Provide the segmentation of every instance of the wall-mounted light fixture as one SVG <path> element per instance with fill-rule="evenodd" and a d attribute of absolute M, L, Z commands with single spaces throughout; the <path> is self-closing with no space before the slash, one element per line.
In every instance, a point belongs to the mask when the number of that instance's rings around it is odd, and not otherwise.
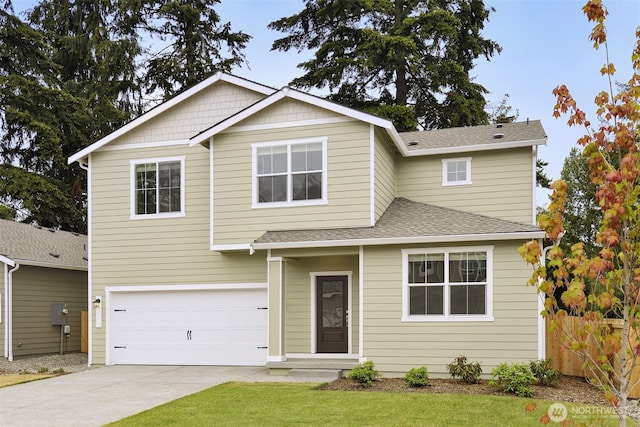
<path fill-rule="evenodd" d="M 101 299 L 100 297 L 96 297 L 96 298 L 93 302 L 95 308 L 99 308 L 101 304 Z"/>

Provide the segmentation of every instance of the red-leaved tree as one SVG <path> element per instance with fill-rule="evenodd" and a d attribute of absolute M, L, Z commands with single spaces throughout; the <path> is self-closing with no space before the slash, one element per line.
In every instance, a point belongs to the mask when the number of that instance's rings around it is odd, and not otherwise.
<path fill-rule="evenodd" d="M 577 141 L 588 161 L 591 181 L 597 186 L 596 200 L 602 214 L 597 236 L 598 254 L 589 258 L 584 252 L 582 243 L 575 244 L 567 254 L 557 246 L 564 230 L 562 221 L 567 188 L 565 182 L 557 181 L 552 184 L 551 202 L 547 213 L 538 218 L 539 225 L 546 231 L 547 240 L 554 245 L 544 250 L 538 241 L 527 242 L 520 249 L 521 256 L 535 268 L 530 282 L 544 298 L 544 310 L 542 314 L 551 318 L 551 327 L 556 329 L 562 316 L 575 316 L 580 326 L 573 333 L 566 330 L 560 331 L 564 347 L 582 355 L 585 361 L 584 366 L 592 380 L 604 389 L 605 396 L 617 409 L 619 425 L 626 426 L 629 390 L 638 384 L 640 376 L 640 242 L 640 27 L 636 31 L 636 40 L 631 57 L 632 77 L 624 84 L 616 84 L 614 64 L 609 61 L 605 22 L 607 11 L 601 0 L 589 0 L 582 9 L 588 20 L 594 24 L 590 37 L 595 49 L 603 48 L 607 60 L 600 73 L 608 78 L 608 88 L 595 96 L 597 120 L 593 123 L 588 120 L 584 111 L 580 109 L 566 86 L 558 86 L 553 92 L 557 101 L 553 113 L 555 117 L 568 116 L 568 126 L 584 127 L 585 135 Z"/>

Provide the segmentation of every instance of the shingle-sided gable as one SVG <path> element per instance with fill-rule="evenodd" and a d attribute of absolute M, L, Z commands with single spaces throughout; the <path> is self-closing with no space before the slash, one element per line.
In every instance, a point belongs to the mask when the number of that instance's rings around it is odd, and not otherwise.
<path fill-rule="evenodd" d="M 0 254 L 13 262 L 31 265 L 54 267 L 77 270 L 86 270 L 88 265 L 87 258 L 87 236 L 81 234 L 49 229 L 0 219 Z"/>
<path fill-rule="evenodd" d="M 397 197 L 373 227 L 303 230 L 281 231 L 268 231 L 253 243 L 254 249 L 264 249 L 284 247 L 343 246 L 366 244 L 377 244 L 411 242 L 431 242 L 497 240 L 542 238 L 544 233 L 536 226 L 484 216 L 412 201 Z"/>

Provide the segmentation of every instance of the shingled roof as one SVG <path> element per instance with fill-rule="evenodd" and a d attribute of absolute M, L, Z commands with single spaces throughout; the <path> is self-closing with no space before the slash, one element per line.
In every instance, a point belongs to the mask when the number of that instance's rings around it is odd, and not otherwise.
<path fill-rule="evenodd" d="M 530 145 L 545 144 L 547 136 L 539 120 L 527 121 L 494 125 L 485 125 L 453 128 L 424 131 L 404 132 L 399 134 L 408 149 L 409 153 L 419 151 L 436 151 L 458 147 L 475 147 L 483 150 L 511 145 L 519 142 Z"/>
<path fill-rule="evenodd" d="M 364 244 L 388 244 L 408 242 L 440 242 L 542 238 L 544 234 L 537 226 L 485 216 L 416 202 L 403 198 L 396 198 L 373 227 L 324 229 L 297 230 L 289 231 L 268 231 L 253 243 L 254 249 L 260 249 L 294 247 L 349 246 Z"/>
<path fill-rule="evenodd" d="M 79 270 L 86 270 L 88 265 L 87 258 L 87 236 L 81 234 L 44 228 L 12 221 L 0 220 L 0 254 L 14 262 L 20 264 Z"/>

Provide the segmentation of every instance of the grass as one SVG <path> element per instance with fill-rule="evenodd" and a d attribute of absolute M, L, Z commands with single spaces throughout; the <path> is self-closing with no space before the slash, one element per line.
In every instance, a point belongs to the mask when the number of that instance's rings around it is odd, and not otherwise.
<path fill-rule="evenodd" d="M 52 377 L 57 375 L 48 373 L 46 374 L 27 374 L 5 375 L 0 375 L 0 388 L 33 381 L 44 379 Z"/>
<path fill-rule="evenodd" d="M 370 392 L 322 391 L 310 384 L 226 383 L 154 408 L 111 424 L 108 426 L 209 426 L 213 425 L 234 426 L 299 426 L 303 425 L 370 426 L 450 426 L 454 425 L 493 426 L 542 426 L 540 420 L 553 402 L 549 401 L 504 396 Z M 586 414 L 594 413 L 582 405 L 577 412 L 576 422 L 608 426 L 617 426 L 617 419 L 612 415 L 597 416 L 590 420 Z M 629 422 L 628 426 L 636 426 L 634 422 Z"/>

